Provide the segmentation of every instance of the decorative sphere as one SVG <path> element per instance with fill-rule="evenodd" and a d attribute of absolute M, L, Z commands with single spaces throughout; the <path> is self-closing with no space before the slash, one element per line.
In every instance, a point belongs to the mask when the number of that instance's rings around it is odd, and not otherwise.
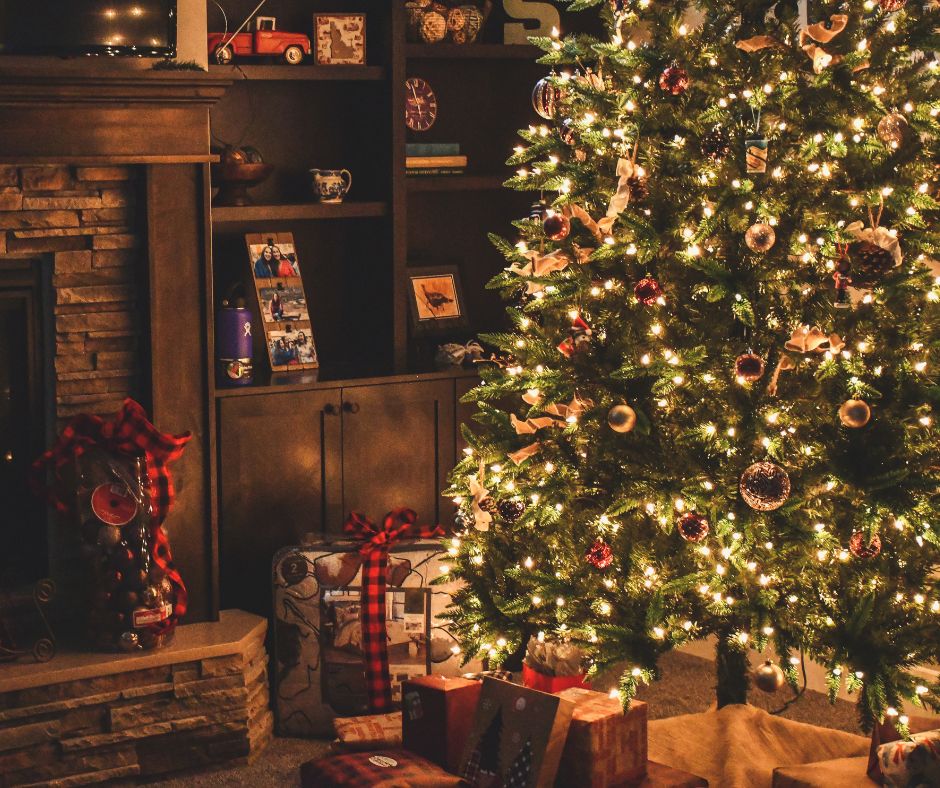
<path fill-rule="evenodd" d="M 517 499 L 509 499 L 498 502 L 498 512 L 501 517 L 508 522 L 516 522 L 524 512 L 526 507 L 524 501 Z"/>
<path fill-rule="evenodd" d="M 612 548 L 601 539 L 597 538 L 587 552 L 585 556 L 586 561 L 597 569 L 604 569 L 610 566 L 613 562 Z"/>
<path fill-rule="evenodd" d="M 755 223 L 749 227 L 745 234 L 745 242 L 749 249 L 755 252 L 762 253 L 767 252 L 774 245 L 776 238 L 775 231 L 771 225 L 764 223 Z"/>
<path fill-rule="evenodd" d="M 871 415 L 871 411 L 869 406 L 865 401 L 858 399 L 849 399 L 844 402 L 839 409 L 839 417 L 843 425 L 850 428 L 860 428 L 865 426 L 869 422 Z"/>
<path fill-rule="evenodd" d="M 660 89 L 669 94 L 675 96 L 682 94 L 688 87 L 690 82 L 690 78 L 687 72 L 675 63 L 674 63 L 663 70 L 659 78 L 658 83 Z"/>
<path fill-rule="evenodd" d="M 879 0 L 879 4 L 882 10 L 886 13 L 892 13 L 898 11 L 906 5 L 907 0 Z"/>
<path fill-rule="evenodd" d="M 702 541 L 708 534 L 710 530 L 709 522 L 705 517 L 694 511 L 690 511 L 683 514 L 679 519 L 677 523 L 677 529 L 681 537 L 687 541 L 695 543 Z"/>
<path fill-rule="evenodd" d="M 571 119 L 565 119 L 559 129 L 559 137 L 566 145 L 573 146 L 576 141 L 576 136 L 573 123 Z"/>
<path fill-rule="evenodd" d="M 657 301 L 662 295 L 662 289 L 657 280 L 651 277 L 645 277 L 636 284 L 634 290 L 634 294 L 638 301 L 645 305 L 651 305 Z"/>
<path fill-rule="evenodd" d="M 447 23 L 444 15 L 434 10 L 430 10 L 422 16 L 419 28 L 420 38 L 426 43 L 436 43 L 443 40 L 447 34 Z"/>
<path fill-rule="evenodd" d="M 761 378 L 765 370 L 765 363 L 763 359 L 754 353 L 746 353 L 738 356 L 735 361 L 735 376 L 747 382 L 754 382 Z"/>
<path fill-rule="evenodd" d="M 779 666 L 770 660 L 766 660 L 762 665 L 755 669 L 753 675 L 755 686 L 764 692 L 769 693 L 776 692 L 784 686 L 786 680 L 784 672 Z"/>
<path fill-rule="evenodd" d="M 629 432 L 634 428 L 636 421 L 636 413 L 631 407 L 625 404 L 620 404 L 612 407 L 609 411 L 607 417 L 607 421 L 610 428 L 614 431 L 620 433 L 625 433 Z"/>
<path fill-rule="evenodd" d="M 124 590 L 120 592 L 119 599 L 119 605 L 122 610 L 132 610 L 140 604 L 140 597 L 137 592 L 130 590 Z"/>
<path fill-rule="evenodd" d="M 719 161 L 723 159 L 730 153 L 731 145 L 731 141 L 728 133 L 724 127 L 716 125 L 702 136 L 701 141 L 701 148 L 702 154 L 714 161 Z"/>
<path fill-rule="evenodd" d="M 103 525 L 98 530 L 96 540 L 98 545 L 109 549 L 113 548 L 119 544 L 121 540 L 121 531 L 118 527 L 107 525 Z"/>
<path fill-rule="evenodd" d="M 849 550 L 855 558 L 866 559 L 877 557 L 880 554 L 882 546 L 882 542 L 879 535 L 875 534 L 867 541 L 864 533 L 860 531 L 856 531 L 851 536 L 849 542 Z"/>
<path fill-rule="evenodd" d="M 750 465 L 741 475 L 739 488 L 742 496 L 747 505 L 758 511 L 772 511 L 783 505 L 789 497 L 791 486 L 789 478 L 785 470 L 772 462 L 762 461 Z"/>
<path fill-rule="evenodd" d="M 133 631 L 125 631 L 120 635 L 118 643 L 121 650 L 129 652 L 135 650 L 139 647 L 139 638 L 137 633 Z"/>
<path fill-rule="evenodd" d="M 534 109 L 539 116 L 545 119 L 550 120 L 554 118 L 557 110 L 557 106 L 563 96 L 563 91 L 548 78 L 543 78 L 538 81 L 533 89 L 532 98 L 532 104 Z"/>
<path fill-rule="evenodd" d="M 909 127 L 906 119 L 903 115 L 893 112 L 884 116 L 877 125 L 877 134 L 880 140 L 886 144 L 896 147 L 902 143 L 905 137 Z"/>
<path fill-rule="evenodd" d="M 143 603 L 146 607 L 153 607 L 157 605 L 160 600 L 161 593 L 159 587 L 152 585 L 148 585 L 143 588 L 140 598 Z"/>
<path fill-rule="evenodd" d="M 554 241 L 560 241 L 566 238 L 570 232 L 570 220 L 561 213 L 553 212 L 545 216 L 543 223 L 543 229 L 548 238 Z"/>

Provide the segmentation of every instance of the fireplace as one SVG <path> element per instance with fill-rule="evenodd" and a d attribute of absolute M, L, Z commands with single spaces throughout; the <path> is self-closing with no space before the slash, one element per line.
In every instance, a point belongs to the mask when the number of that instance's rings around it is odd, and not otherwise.
<path fill-rule="evenodd" d="M 0 525 L 0 588 L 13 588 L 34 582 L 48 573 L 48 535 L 44 507 L 28 490 L 28 475 L 31 461 L 42 449 L 51 430 L 54 402 L 51 386 L 53 371 L 51 348 L 53 339 L 51 277 L 52 261 L 48 256 L 37 259 L 0 259 L 0 499 L 5 503 Z"/>

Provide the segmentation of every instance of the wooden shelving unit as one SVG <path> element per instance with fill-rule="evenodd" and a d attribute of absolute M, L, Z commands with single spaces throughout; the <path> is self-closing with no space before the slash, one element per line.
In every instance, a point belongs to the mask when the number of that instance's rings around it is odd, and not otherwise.
<path fill-rule="evenodd" d="M 464 191 L 488 191 L 501 189 L 508 176 L 498 175 L 471 175 L 441 176 L 415 176 L 407 177 L 407 188 L 409 192 L 441 192 Z"/>
<path fill-rule="evenodd" d="M 235 65 L 209 65 L 210 74 L 235 81 L 269 81 L 273 82 L 312 81 L 383 81 L 386 77 L 386 69 L 381 66 L 365 66 L 335 65 L 331 66 L 309 65 L 288 66 L 284 65 L 253 64 L 239 64 Z"/>
<path fill-rule="evenodd" d="M 406 57 L 410 59 L 436 59 L 440 60 L 453 59 L 525 60 L 533 61 L 543 53 L 537 47 L 529 45 L 513 45 L 478 43 L 470 45 L 459 45 L 443 43 L 437 44 L 407 44 L 405 50 Z"/>
<path fill-rule="evenodd" d="M 214 225 L 250 222 L 261 222 L 295 220 L 322 220 L 379 217 L 388 215 L 388 203 L 379 201 L 365 202 L 346 201 L 338 204 L 309 203 L 305 204 L 268 204 L 241 206 L 217 206 L 212 208 L 212 220 Z"/>

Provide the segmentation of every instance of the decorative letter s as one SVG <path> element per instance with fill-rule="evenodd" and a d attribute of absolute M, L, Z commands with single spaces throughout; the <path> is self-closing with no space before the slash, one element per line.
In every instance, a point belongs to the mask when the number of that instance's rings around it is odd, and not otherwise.
<path fill-rule="evenodd" d="M 560 27 L 560 16 L 558 10 L 547 2 L 535 2 L 531 0 L 502 0 L 506 16 L 523 21 L 504 24 L 504 44 L 528 44 L 528 36 L 549 36 L 552 27 Z M 525 21 L 538 21 L 538 27 L 526 29 Z"/>

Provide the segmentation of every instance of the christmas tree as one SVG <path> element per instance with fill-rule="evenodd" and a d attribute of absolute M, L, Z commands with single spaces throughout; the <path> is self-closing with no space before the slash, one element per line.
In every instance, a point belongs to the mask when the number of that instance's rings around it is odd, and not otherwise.
<path fill-rule="evenodd" d="M 718 704 L 747 701 L 750 650 L 773 649 L 794 689 L 803 654 L 826 666 L 833 698 L 841 685 L 857 693 L 864 725 L 911 704 L 940 703 L 940 689 L 915 678 L 910 668 L 940 659 L 940 434 L 937 429 L 940 284 L 928 267 L 940 251 L 938 181 L 940 8 L 934 0 L 857 0 L 811 3 L 809 24 L 800 21 L 795 0 L 715 0 L 696 19 L 685 0 L 574 0 L 569 9 L 601 13 L 608 38 L 573 35 L 535 39 L 548 73 L 532 94 L 540 120 L 523 132 L 509 164 L 519 169 L 508 185 L 538 196 L 529 217 L 516 220 L 517 237 L 493 239 L 508 265 L 490 284 L 508 299 L 511 330 L 483 337 L 500 351 L 467 401 L 478 402 L 479 430 L 464 430 L 468 446 L 447 490 L 460 506 L 448 573 L 465 582 L 450 611 L 465 654 L 516 668 L 530 638 L 581 643 L 595 672 L 619 666 L 621 699 L 627 704 L 640 683 L 656 678 L 659 655 L 691 641 L 716 636 Z"/>

